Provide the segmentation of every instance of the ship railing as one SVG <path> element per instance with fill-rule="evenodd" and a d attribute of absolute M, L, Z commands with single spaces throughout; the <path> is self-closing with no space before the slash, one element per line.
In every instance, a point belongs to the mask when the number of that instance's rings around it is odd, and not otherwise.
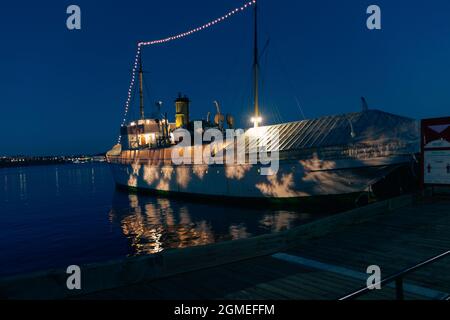
<path fill-rule="evenodd" d="M 374 291 L 373 287 L 379 286 L 383 287 L 391 283 L 395 283 L 396 299 L 399 300 L 404 300 L 404 278 L 408 275 L 417 271 L 423 268 L 446 258 L 450 256 L 450 250 L 445 252 L 424 261 L 387 277 L 383 279 L 379 282 L 373 285 L 372 287 L 366 286 L 356 291 L 351 293 L 344 296 L 339 299 L 341 301 L 349 300 L 353 300 Z M 442 300 L 450 300 L 450 295 L 445 295 L 447 296 L 441 297 Z"/>

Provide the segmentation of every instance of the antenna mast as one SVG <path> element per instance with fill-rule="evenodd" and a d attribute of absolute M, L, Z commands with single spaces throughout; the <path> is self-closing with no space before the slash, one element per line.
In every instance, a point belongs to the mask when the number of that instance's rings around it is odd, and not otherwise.
<path fill-rule="evenodd" d="M 139 88 L 140 100 L 140 117 L 142 120 L 145 119 L 144 108 L 143 86 L 143 74 L 142 59 L 142 55 L 140 55 L 139 60 L 139 78 L 140 84 Z"/>
<path fill-rule="evenodd" d="M 259 59 L 258 36 L 258 7 L 257 2 L 255 2 L 254 9 L 254 56 L 253 73 L 254 105 L 254 116 L 252 119 L 256 129 L 262 121 L 260 114 L 259 107 L 259 70 L 260 66 L 259 65 Z"/>

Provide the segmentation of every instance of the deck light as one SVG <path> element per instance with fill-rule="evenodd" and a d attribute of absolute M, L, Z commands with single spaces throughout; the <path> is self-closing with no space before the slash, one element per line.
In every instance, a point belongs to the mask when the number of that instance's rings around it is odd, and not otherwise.
<path fill-rule="evenodd" d="M 255 128 L 258 128 L 262 122 L 263 121 L 262 117 L 253 117 L 252 116 L 251 121 L 254 125 Z"/>

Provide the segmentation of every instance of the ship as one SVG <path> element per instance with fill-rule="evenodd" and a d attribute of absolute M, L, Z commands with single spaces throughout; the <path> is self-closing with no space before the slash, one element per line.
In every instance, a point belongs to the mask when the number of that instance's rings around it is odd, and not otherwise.
<path fill-rule="evenodd" d="M 417 120 L 370 108 L 362 97 L 362 108 L 357 112 L 263 126 L 259 103 L 259 75 L 260 71 L 258 41 L 258 7 L 255 3 L 254 11 L 253 90 L 253 127 L 243 130 L 239 139 L 226 137 L 227 130 L 234 129 L 235 119 L 231 116 L 222 114 L 219 104 L 215 101 L 217 113 L 212 121 L 208 115 L 206 120 L 190 121 L 190 101 L 187 96 L 179 94 L 175 101 L 175 122 L 171 124 L 167 115 L 150 118 L 145 117 L 143 94 L 143 76 L 142 57 L 139 63 L 139 76 L 140 118 L 125 124 L 120 129 L 120 143 L 107 153 L 107 161 L 111 167 L 115 182 L 118 187 L 167 195 L 184 196 L 190 198 L 212 198 L 221 200 L 287 203 L 323 198 L 338 199 L 364 203 L 373 198 L 389 194 L 388 190 L 399 193 L 404 192 L 414 183 L 420 141 L 419 124 Z M 195 134 L 199 127 L 203 131 L 213 129 L 223 134 L 221 143 L 203 142 L 199 145 L 188 146 L 175 136 L 178 129 Z M 174 163 L 174 154 L 194 156 L 199 150 L 201 155 L 208 151 L 216 161 L 211 163 L 184 162 Z M 276 171 L 260 160 L 258 150 L 263 150 L 268 155 L 277 155 Z M 244 155 L 236 155 L 237 144 L 243 145 Z"/>

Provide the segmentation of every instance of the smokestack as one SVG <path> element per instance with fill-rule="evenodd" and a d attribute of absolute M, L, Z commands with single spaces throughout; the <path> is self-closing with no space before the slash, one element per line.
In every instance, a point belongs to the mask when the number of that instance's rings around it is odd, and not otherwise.
<path fill-rule="evenodd" d="M 179 128 L 183 127 L 187 127 L 190 121 L 189 120 L 189 109 L 190 101 L 187 96 L 182 96 L 181 93 L 180 93 L 175 101 L 176 113 L 176 127 Z"/>

